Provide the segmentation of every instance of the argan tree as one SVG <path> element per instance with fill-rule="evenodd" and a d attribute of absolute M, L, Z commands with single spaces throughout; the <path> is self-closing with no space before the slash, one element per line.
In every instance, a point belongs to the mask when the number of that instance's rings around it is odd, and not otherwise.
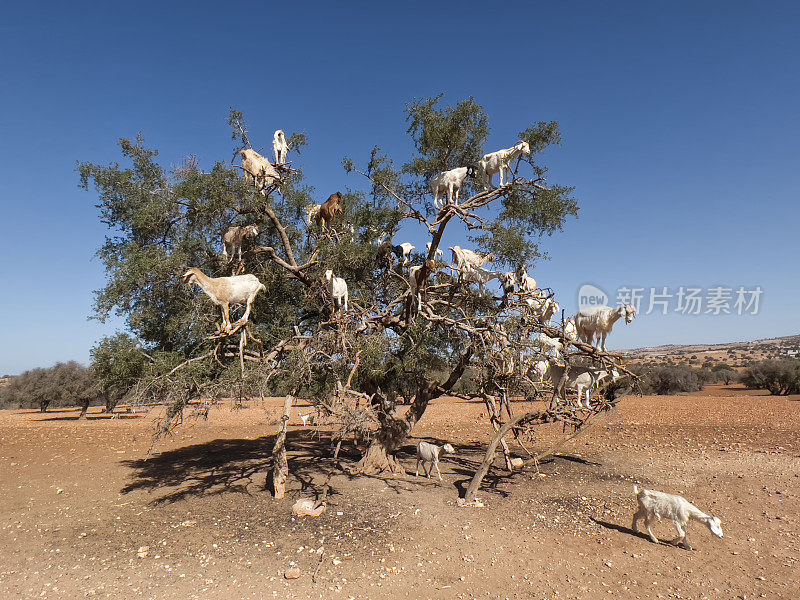
<path fill-rule="evenodd" d="M 345 158 L 342 165 L 353 177 L 352 188 L 343 194 L 344 212 L 325 232 L 307 219 L 306 206 L 324 201 L 335 189 L 310 189 L 295 162 L 307 138 L 297 133 L 289 139 L 289 164 L 281 167 L 281 181 L 259 192 L 225 159 L 204 172 L 192 157 L 170 172 L 157 162 L 157 151 L 147 148 L 142 138 L 119 141 L 127 166 L 80 164 L 81 186 L 98 190 L 100 215 L 111 231 L 99 254 L 107 269 L 108 285 L 97 293 L 96 312 L 101 319 L 113 312 L 122 315 L 149 359 L 134 394 L 166 402 L 170 407 L 161 432 L 177 421 L 188 402 L 232 395 L 282 394 L 310 398 L 342 425 L 340 437 L 348 432 L 371 435 L 369 447 L 353 472 L 402 472 L 394 457 L 432 400 L 446 393 L 485 399 L 497 422 L 510 393 L 528 393 L 526 356 L 533 355 L 535 337 L 542 331 L 559 337 L 560 331 L 538 320 L 531 310 L 530 293 L 508 294 L 501 298 L 464 278 L 453 277 L 436 252 L 467 238 L 471 248 L 494 255 L 494 267 L 510 271 L 528 268 L 543 256 L 541 238 L 559 230 L 578 209 L 571 189 L 546 180 L 547 170 L 541 161 L 544 150 L 561 142 L 557 123 L 535 123 L 507 135 L 509 146 L 523 139 L 532 151 L 512 162 L 513 180 L 498 188 L 487 188 L 482 178 L 465 181 L 460 202 L 435 210 L 427 183 L 440 171 L 479 164 L 489 131 L 489 117 L 472 98 L 447 107 L 439 97 L 411 102 L 406 109 L 407 129 L 417 151 L 399 165 L 376 146 L 361 160 Z M 267 288 L 255 300 L 250 320 L 228 332 L 218 331 L 219 309 L 180 279 L 188 267 L 199 267 L 209 276 L 254 273 Z M 258 224 L 259 233 L 237 261 L 221 257 L 221 235 L 230 225 Z M 428 251 L 411 255 L 420 295 L 411 293 L 410 268 L 395 259 L 375 240 L 390 240 L 398 233 Z M 337 311 L 321 277 L 328 268 L 348 282 L 350 311 Z M 232 108 L 229 119 L 235 151 L 251 145 L 243 115 Z M 578 343 L 579 351 L 603 359 L 593 348 Z M 396 407 L 400 401 L 411 402 L 404 415 Z"/>

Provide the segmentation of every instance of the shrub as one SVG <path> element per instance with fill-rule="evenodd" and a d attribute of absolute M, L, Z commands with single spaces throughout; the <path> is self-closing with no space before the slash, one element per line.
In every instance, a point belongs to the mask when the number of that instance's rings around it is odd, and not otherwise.
<path fill-rule="evenodd" d="M 85 407 L 100 398 L 102 394 L 93 370 L 73 361 L 65 363 L 59 363 L 49 368 L 39 368 L 27 371 L 18 376 L 12 377 L 7 385 L 0 387 L 0 406 L 18 408 L 39 408 L 43 413 L 51 406 L 72 406 L 81 405 Z"/>
<path fill-rule="evenodd" d="M 712 369 L 713 374 L 716 381 L 724 383 L 725 385 L 729 385 L 730 383 L 738 380 L 739 375 L 734 369 L 730 368 L 718 369 Z"/>
<path fill-rule="evenodd" d="M 773 395 L 800 394 L 800 361 L 791 359 L 782 359 L 778 360 L 765 360 L 751 365 L 744 371 L 741 380 L 748 389 L 766 389 Z"/>
<path fill-rule="evenodd" d="M 110 412 L 143 375 L 148 361 L 136 340 L 123 333 L 118 333 L 111 337 L 107 337 L 91 349 L 92 366 L 105 396 L 106 411 Z"/>
<path fill-rule="evenodd" d="M 677 365 L 657 365 L 640 367 L 636 370 L 641 379 L 641 392 L 647 394 L 670 395 L 679 393 L 700 391 L 703 387 L 703 372 L 687 366 Z"/>

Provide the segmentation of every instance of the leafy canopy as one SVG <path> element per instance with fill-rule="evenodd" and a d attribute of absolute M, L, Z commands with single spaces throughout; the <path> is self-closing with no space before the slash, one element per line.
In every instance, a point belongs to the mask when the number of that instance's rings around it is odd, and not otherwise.
<path fill-rule="evenodd" d="M 480 251 L 493 252 L 498 262 L 514 267 L 530 267 L 544 254 L 539 247 L 542 237 L 560 230 L 568 217 L 578 215 L 571 187 L 543 183 L 548 171 L 541 162 L 543 152 L 561 141 L 557 123 L 533 123 L 518 135 L 530 144 L 532 154 L 512 167 L 521 174 L 512 187 L 479 195 L 464 213 L 434 214 L 427 183 L 437 171 L 476 164 L 486 150 L 490 119 L 473 98 L 448 106 L 438 97 L 414 100 L 406 106 L 406 121 L 416 152 L 399 167 L 376 146 L 369 153 L 364 167 L 345 157 L 345 170 L 366 175 L 344 194 L 344 214 L 329 235 L 306 223 L 306 205 L 323 202 L 335 189 L 316 190 L 306 184 L 297 155 L 307 140 L 305 134 L 289 135 L 292 170 L 265 198 L 244 181 L 238 168 L 223 158 L 203 172 L 193 157 L 169 172 L 157 162 L 158 152 L 146 146 L 142 137 L 119 141 L 125 165 L 80 163 L 80 187 L 96 191 L 100 216 L 110 231 L 98 254 L 107 269 L 107 285 L 96 293 L 96 318 L 122 314 L 135 339 L 119 337 L 103 341 L 93 352 L 107 390 L 129 387 L 136 378 L 173 399 L 228 392 L 235 387 L 246 392 L 286 391 L 324 398 L 353 372 L 352 389 L 382 397 L 413 396 L 436 381 L 459 380 L 467 361 L 481 366 L 481 354 L 469 332 L 454 326 L 447 320 L 492 318 L 502 309 L 491 294 L 456 285 L 441 268 L 433 272 L 430 286 L 450 286 L 452 301 L 432 304 L 436 318 L 409 318 L 407 272 L 396 266 L 388 271 L 376 263 L 376 237 L 412 231 L 445 248 L 450 235 L 468 232 Z M 197 290 L 184 285 L 181 278 L 187 267 L 198 267 L 211 277 L 230 275 L 239 267 L 258 276 L 268 291 L 257 296 L 249 323 L 267 349 L 298 334 L 310 341 L 303 350 L 285 351 L 276 362 L 251 361 L 242 377 L 233 351 L 165 378 L 181 361 L 201 354 L 214 345 L 207 339 L 219 321 L 219 309 Z M 320 276 L 328 268 L 348 282 L 351 303 L 362 316 L 343 321 L 332 318 L 332 304 Z M 221 258 L 221 236 L 230 225 L 258 224 L 259 236 L 245 247 L 244 265 Z M 219 152 L 224 158 L 251 144 L 243 113 L 231 108 L 229 118 L 235 147 Z M 462 199 L 484 190 L 479 179 L 462 189 Z M 427 257 L 420 247 L 412 256 L 413 264 L 422 265 Z M 148 360 L 135 360 L 135 354 L 148 352 Z"/>

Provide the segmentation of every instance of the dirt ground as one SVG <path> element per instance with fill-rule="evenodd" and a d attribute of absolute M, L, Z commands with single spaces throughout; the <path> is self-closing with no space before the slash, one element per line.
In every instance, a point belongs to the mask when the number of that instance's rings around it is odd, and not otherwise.
<path fill-rule="evenodd" d="M 444 398 L 433 403 L 414 433 L 417 439 L 452 441 L 458 452 L 442 461 L 443 485 L 414 476 L 413 444 L 400 455 L 411 475 L 397 480 L 335 475 L 328 511 L 318 518 L 293 519 L 290 504 L 323 480 L 329 464 L 327 432 L 303 425 L 294 411 L 289 439 L 291 477 L 289 498 L 275 502 L 263 488 L 280 400 L 233 411 L 229 405 L 212 410 L 208 421 L 187 422 L 148 456 L 155 414 L 109 419 L 94 409 L 86 420 L 76 421 L 77 411 L 0 411 L 0 598 L 151 598 L 158 599 L 361 598 L 703 599 L 759 598 L 798 599 L 800 540 L 798 532 L 800 484 L 800 397 L 777 398 L 740 389 L 710 386 L 705 392 L 675 397 L 630 397 L 553 457 L 510 477 L 498 459 L 481 492 L 484 508 L 458 508 L 455 503 L 481 459 L 491 432 L 480 405 Z M 690 528 L 694 552 L 653 542 L 629 529 L 635 505 L 633 483 L 684 495 L 704 511 L 721 517 L 726 537 L 718 539 L 697 522 Z M 561 432 L 551 427 L 530 444 L 531 450 L 544 451 Z M 655 533 L 665 541 L 676 536 L 670 523 L 660 523 Z M 300 569 L 300 578 L 289 580 L 283 576 L 292 565 Z M 355 448 L 347 446 L 348 459 L 357 459 Z"/>

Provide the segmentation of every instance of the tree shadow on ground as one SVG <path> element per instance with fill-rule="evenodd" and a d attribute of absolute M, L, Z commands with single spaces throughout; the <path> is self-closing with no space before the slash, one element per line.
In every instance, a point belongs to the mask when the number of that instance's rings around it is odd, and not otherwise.
<path fill-rule="evenodd" d="M 254 485 L 263 489 L 267 474 L 272 465 L 271 455 L 276 435 L 250 439 L 219 439 L 162 452 L 142 459 L 121 461 L 133 471 L 131 481 L 120 490 L 125 494 L 137 491 L 160 492 L 159 496 L 153 500 L 153 504 L 172 503 L 191 496 L 220 494 L 234 492 L 248 494 Z M 315 477 L 320 474 L 327 474 L 331 461 L 319 459 L 327 452 L 328 442 L 308 436 L 308 430 L 288 432 L 287 437 L 287 452 L 291 476 L 300 482 L 302 492 L 313 486 Z"/>
<path fill-rule="evenodd" d="M 556 458 L 584 465 L 595 466 L 602 466 L 602 463 L 583 458 L 584 457 L 570 455 L 561 453 L 559 453 L 552 455 Z"/>

